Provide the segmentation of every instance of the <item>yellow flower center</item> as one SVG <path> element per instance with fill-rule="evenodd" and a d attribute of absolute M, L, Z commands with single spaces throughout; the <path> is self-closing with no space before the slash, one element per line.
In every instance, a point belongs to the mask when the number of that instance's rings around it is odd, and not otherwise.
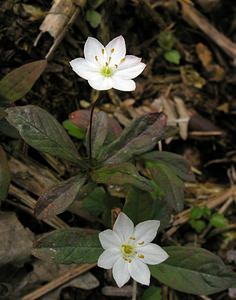
<path fill-rule="evenodd" d="M 101 70 L 102 75 L 106 77 L 111 77 L 113 73 L 113 72 L 112 68 L 108 66 L 104 66 Z"/>
<path fill-rule="evenodd" d="M 131 255 L 135 254 L 135 249 L 133 245 L 127 244 L 123 244 L 121 247 L 122 252 L 124 255 L 125 256 L 133 256 Z"/>

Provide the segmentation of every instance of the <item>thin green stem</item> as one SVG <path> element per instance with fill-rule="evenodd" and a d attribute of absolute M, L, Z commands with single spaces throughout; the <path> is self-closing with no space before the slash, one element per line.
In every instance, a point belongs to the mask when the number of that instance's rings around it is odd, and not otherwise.
<path fill-rule="evenodd" d="M 134 279 L 133 281 L 132 294 L 132 300 L 136 300 L 137 294 L 137 283 Z"/>

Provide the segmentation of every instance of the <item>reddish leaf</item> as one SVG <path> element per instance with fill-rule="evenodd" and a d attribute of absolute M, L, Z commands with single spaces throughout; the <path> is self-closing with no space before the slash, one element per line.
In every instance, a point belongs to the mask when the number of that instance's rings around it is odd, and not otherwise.
<path fill-rule="evenodd" d="M 30 63 L 26 64 L 12 71 L 5 76 L 0 82 L 0 102 L 2 99 L 4 105 L 8 104 L 17 100 L 21 98 L 28 93 L 36 81 L 40 76 L 45 69 L 47 65 L 47 60 L 40 60 Z"/>

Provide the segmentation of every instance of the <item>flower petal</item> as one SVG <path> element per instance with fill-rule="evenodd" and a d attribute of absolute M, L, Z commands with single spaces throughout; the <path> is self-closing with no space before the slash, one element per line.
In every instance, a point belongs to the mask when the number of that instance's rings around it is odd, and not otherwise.
<path fill-rule="evenodd" d="M 119 69 L 121 70 L 135 66 L 141 62 L 141 58 L 138 57 L 133 55 L 126 55 L 125 58 L 121 64 L 120 62 Z"/>
<path fill-rule="evenodd" d="M 124 40 L 123 36 L 118 36 L 108 43 L 106 47 L 105 47 L 107 58 L 111 57 L 110 65 L 113 66 L 120 64 L 121 60 L 125 58 L 126 50 L 125 40 Z"/>
<path fill-rule="evenodd" d="M 128 262 L 126 262 L 121 256 L 115 263 L 112 269 L 113 276 L 118 286 L 118 287 L 122 287 L 125 283 L 127 283 L 130 278 L 130 275 L 128 269 Z"/>
<path fill-rule="evenodd" d="M 104 249 L 117 248 L 119 248 L 121 244 L 121 242 L 117 234 L 110 229 L 108 229 L 99 233 L 99 239 L 101 244 Z"/>
<path fill-rule="evenodd" d="M 113 230 L 119 237 L 121 241 L 122 242 L 126 242 L 133 233 L 134 229 L 134 225 L 132 221 L 129 219 L 127 215 L 121 212 L 118 216 L 116 220 L 114 225 Z"/>
<path fill-rule="evenodd" d="M 134 91 L 136 87 L 136 85 L 134 81 L 130 79 L 124 79 L 121 77 L 115 75 L 113 76 L 112 77 L 112 87 L 115 89 L 122 91 Z"/>
<path fill-rule="evenodd" d="M 145 64 L 141 62 L 136 65 L 132 67 L 129 67 L 121 70 L 119 66 L 115 74 L 125 79 L 132 79 L 136 77 L 140 74 L 141 74 L 144 69 L 146 65 Z"/>
<path fill-rule="evenodd" d="M 149 285 L 150 283 L 150 271 L 148 267 L 148 266 L 138 259 L 134 259 L 131 263 L 128 264 L 128 269 L 131 277 L 136 281 L 140 283 L 145 285 Z"/>
<path fill-rule="evenodd" d="M 138 249 L 138 254 L 141 254 L 145 257 L 141 259 L 144 263 L 152 265 L 159 264 L 166 260 L 169 256 L 161 247 L 155 244 L 151 243 L 149 244 L 144 246 Z"/>
<path fill-rule="evenodd" d="M 158 229 L 160 225 L 160 221 L 154 220 L 149 220 L 138 224 L 135 228 L 134 232 L 134 236 L 136 239 L 136 244 L 145 242 L 144 243 L 144 244 L 149 243 L 154 239 L 157 234 Z"/>
<path fill-rule="evenodd" d="M 105 48 L 98 40 L 92 37 L 88 37 L 85 44 L 84 49 L 84 55 L 86 60 L 96 65 L 104 65 L 106 60 L 107 60 Z"/>
<path fill-rule="evenodd" d="M 119 249 L 117 248 L 111 248 L 113 249 L 108 249 L 103 252 L 98 259 L 97 265 L 102 268 L 107 269 L 111 269 L 117 260 L 121 257 L 121 253 Z"/>
<path fill-rule="evenodd" d="M 105 77 L 100 74 L 100 76 L 95 78 L 89 79 L 88 82 L 91 87 L 97 90 L 107 90 L 112 88 L 113 86 L 113 80 L 112 82 L 111 78 Z"/>
<path fill-rule="evenodd" d="M 99 68 L 92 64 L 88 62 L 83 58 L 77 58 L 71 61 L 70 60 L 70 64 L 74 72 L 75 72 L 81 77 L 87 80 L 93 78 L 95 79 L 100 76 L 100 72 Z"/>

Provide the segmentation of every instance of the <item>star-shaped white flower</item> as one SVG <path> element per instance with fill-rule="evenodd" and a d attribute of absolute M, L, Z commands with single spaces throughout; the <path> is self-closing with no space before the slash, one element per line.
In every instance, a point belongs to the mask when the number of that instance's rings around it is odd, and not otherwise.
<path fill-rule="evenodd" d="M 112 88 L 124 91 L 134 91 L 136 86 L 133 79 L 139 75 L 144 69 L 146 65 L 141 62 L 141 58 L 131 55 L 126 55 L 126 45 L 123 36 L 119 36 L 114 39 L 105 47 L 96 39 L 89 36 L 84 47 L 84 58 L 77 58 L 69 62 L 72 68 L 78 75 L 87 80 L 91 87 L 97 90 L 107 90 Z"/>
<path fill-rule="evenodd" d="M 105 250 L 100 256 L 96 265 L 105 269 L 112 269 L 113 276 L 118 286 L 121 287 L 132 277 L 136 281 L 145 285 L 150 285 L 150 271 L 147 264 L 153 265 L 160 264 L 168 258 L 168 254 L 159 246 L 153 243 L 149 243 L 155 238 L 160 222 L 156 220 L 150 220 L 139 223 L 135 228 L 133 223 L 125 214 L 121 212 L 118 217 L 114 225 L 113 230 L 108 229 L 99 234 L 99 238 L 102 246 Z"/>

